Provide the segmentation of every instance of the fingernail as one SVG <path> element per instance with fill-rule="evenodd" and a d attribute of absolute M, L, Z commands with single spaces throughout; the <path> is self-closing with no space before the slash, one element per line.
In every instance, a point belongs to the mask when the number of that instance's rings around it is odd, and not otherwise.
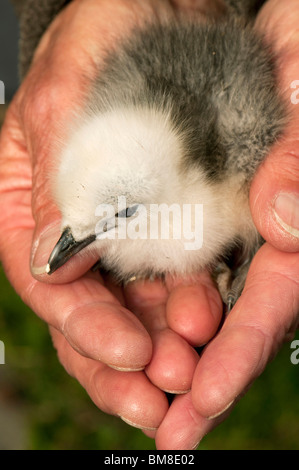
<path fill-rule="evenodd" d="M 299 194 L 285 193 L 280 193 L 276 199 L 274 203 L 274 215 L 277 221 L 283 228 L 285 230 L 292 235 L 299 238 Z"/>
<path fill-rule="evenodd" d="M 120 416 L 121 419 L 125 422 L 131 426 L 142 430 L 155 431 L 158 429 L 154 427 L 151 427 L 143 426 L 132 421 L 128 419 L 123 417 L 124 416 Z"/>
<path fill-rule="evenodd" d="M 134 368 L 122 367 L 110 364 L 107 364 L 109 367 L 115 370 L 123 372 L 135 372 L 144 370 L 145 367 L 143 366 Z"/>
<path fill-rule="evenodd" d="M 190 450 L 193 451 L 197 449 L 200 443 L 200 441 L 196 441 L 198 442 L 196 444 L 192 446 Z"/>
<path fill-rule="evenodd" d="M 232 400 L 229 404 L 224 407 L 226 408 L 224 408 L 220 411 L 216 413 L 215 414 L 208 417 L 206 418 L 209 420 L 215 419 L 216 418 L 220 416 L 231 407 L 235 400 Z"/>
<path fill-rule="evenodd" d="M 183 390 L 168 390 L 164 388 L 163 387 L 163 391 L 170 394 L 175 395 L 181 395 L 189 393 L 191 389 Z"/>
<path fill-rule="evenodd" d="M 33 274 L 42 274 L 46 273 L 46 268 L 49 257 L 51 252 L 54 247 L 56 242 L 59 238 L 60 232 L 60 224 L 56 223 L 55 224 L 47 227 L 33 243 L 32 247 L 31 262 L 31 270 Z"/>

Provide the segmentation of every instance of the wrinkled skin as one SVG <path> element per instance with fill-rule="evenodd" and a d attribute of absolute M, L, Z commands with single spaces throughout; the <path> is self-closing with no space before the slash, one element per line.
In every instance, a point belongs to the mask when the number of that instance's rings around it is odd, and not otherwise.
<path fill-rule="evenodd" d="M 74 110 L 88 89 L 89 79 L 93 77 L 107 51 L 111 50 L 137 25 L 156 15 L 160 17 L 172 11 L 199 9 L 205 14 L 209 1 L 119 0 L 74 0 L 54 21 L 42 39 L 29 72 L 8 110 L 0 141 L 0 256 L 8 278 L 20 296 L 49 326 L 59 358 L 68 373 L 77 378 L 98 407 L 108 413 L 117 415 L 155 439 L 158 449 L 193 449 L 202 437 L 227 416 L 238 399 L 262 371 L 284 340 L 290 340 L 298 324 L 299 298 L 299 220 L 299 105 L 290 105 L 291 119 L 284 136 L 272 151 L 254 179 L 250 195 L 252 214 L 257 227 L 266 241 L 253 260 L 243 293 L 219 333 L 215 336 L 223 313 L 220 297 L 207 273 L 201 273 L 196 280 L 133 282 L 123 291 L 110 280 L 88 270 L 96 260 L 89 256 L 78 255 L 50 277 L 42 273 L 47 258 L 59 235 L 59 212 L 52 199 L 48 175 L 53 167 L 52 143 L 62 138 Z M 298 0 L 268 0 L 258 17 L 256 28 L 268 36 L 279 56 L 278 78 L 281 91 L 288 102 L 294 90 L 289 87 L 292 82 L 299 79 L 299 38 L 298 33 L 299 9 Z M 280 192 L 289 194 L 288 202 L 297 200 L 297 209 L 276 198 Z M 175 392 L 176 396 L 170 408 L 163 390 Z M 209 342 L 200 358 L 193 347 Z M 274 214 L 275 200 L 277 204 L 277 212 L 287 225 L 281 226 Z"/>

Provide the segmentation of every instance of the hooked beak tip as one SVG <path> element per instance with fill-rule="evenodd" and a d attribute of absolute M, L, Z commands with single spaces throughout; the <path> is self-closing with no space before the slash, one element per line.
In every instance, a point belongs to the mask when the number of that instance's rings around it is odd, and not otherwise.
<path fill-rule="evenodd" d="M 48 263 L 45 270 L 47 274 L 51 274 L 51 268 L 49 263 Z"/>
<path fill-rule="evenodd" d="M 63 232 L 61 236 L 55 246 L 49 258 L 48 263 L 46 267 L 46 273 L 50 275 L 63 265 L 72 257 L 95 240 L 97 236 L 91 235 L 82 240 L 78 241 L 75 240 L 72 234 L 70 227 L 67 227 Z"/>

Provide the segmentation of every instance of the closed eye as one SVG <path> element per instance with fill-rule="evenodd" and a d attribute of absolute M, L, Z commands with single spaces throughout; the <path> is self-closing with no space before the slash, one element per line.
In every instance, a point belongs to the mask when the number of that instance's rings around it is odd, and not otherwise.
<path fill-rule="evenodd" d="M 128 218 L 135 214 L 138 208 L 138 204 L 131 207 L 126 208 L 115 214 L 115 217 L 120 218 Z"/>

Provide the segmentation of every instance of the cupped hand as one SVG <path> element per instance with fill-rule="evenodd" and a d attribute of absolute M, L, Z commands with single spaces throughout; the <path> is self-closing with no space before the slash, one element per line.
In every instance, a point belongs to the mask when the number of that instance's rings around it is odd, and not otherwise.
<path fill-rule="evenodd" d="M 66 370 L 80 381 L 96 404 L 104 411 L 120 416 L 132 425 L 153 431 L 159 427 L 168 410 L 168 403 L 164 390 L 180 394 L 190 389 L 194 371 L 198 361 L 198 355 L 192 346 L 206 343 L 216 332 L 221 316 L 220 298 L 209 278 L 203 274 L 199 276 L 196 289 L 194 282 L 134 282 L 124 291 L 97 273 L 88 271 L 97 259 L 78 255 L 51 277 L 45 274 L 45 265 L 50 252 L 58 238 L 60 215 L 52 199 L 49 175 L 55 166 L 55 152 L 67 129 L 67 125 L 84 100 L 90 81 L 100 69 L 106 53 L 114 48 L 135 27 L 152 18 L 171 14 L 173 4 L 159 0 L 117 0 L 113 2 L 106 0 L 74 0 L 53 22 L 39 44 L 31 67 L 9 109 L 1 132 L 0 151 L 0 193 L 1 211 L 0 256 L 8 278 L 21 298 L 49 325 L 59 357 Z M 187 313 L 176 329 L 169 329 L 167 317 L 171 316 L 175 325 L 181 312 Z"/>

